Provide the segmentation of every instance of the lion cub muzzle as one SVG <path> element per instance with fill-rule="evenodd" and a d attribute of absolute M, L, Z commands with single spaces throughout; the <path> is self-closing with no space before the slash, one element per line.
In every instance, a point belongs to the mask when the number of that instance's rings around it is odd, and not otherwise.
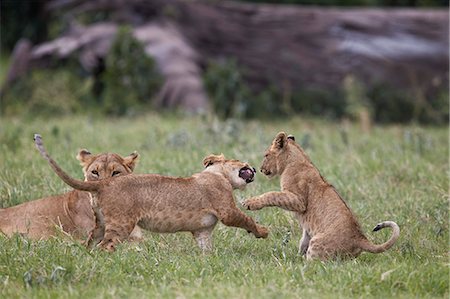
<path fill-rule="evenodd" d="M 269 176 L 272 174 L 271 171 L 264 168 L 261 168 L 260 170 L 264 175 Z"/>
<path fill-rule="evenodd" d="M 244 179 L 247 184 L 252 182 L 254 181 L 254 177 L 257 169 L 248 167 L 244 167 L 239 170 L 239 177 L 243 179 Z"/>

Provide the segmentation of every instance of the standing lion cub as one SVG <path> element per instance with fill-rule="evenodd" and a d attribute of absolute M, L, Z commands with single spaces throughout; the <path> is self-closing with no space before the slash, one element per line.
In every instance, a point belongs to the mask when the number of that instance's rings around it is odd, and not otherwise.
<path fill-rule="evenodd" d="M 95 228 L 95 217 L 90 202 L 90 193 L 76 190 L 73 190 L 64 194 L 57 195 L 26 202 L 16 206 L 0 209 L 0 232 L 8 236 L 18 233 L 33 239 L 45 239 L 55 235 L 57 231 L 54 227 L 58 227 L 65 232 L 76 238 L 84 238 Z M 83 169 L 84 176 L 86 181 L 94 181 L 106 178 L 124 175 L 131 173 L 134 169 L 139 155 L 135 152 L 125 158 L 113 153 L 93 154 L 84 149 L 78 153 L 77 157 Z M 141 237 L 141 233 L 138 226 L 132 235 L 137 239 Z"/>
<path fill-rule="evenodd" d="M 363 251 L 374 253 L 380 253 L 392 247 L 398 238 L 400 230 L 397 224 L 391 221 L 386 221 L 378 224 L 374 229 L 374 232 L 386 227 L 391 227 L 393 231 L 391 238 L 386 242 L 380 245 L 375 245 L 366 238 L 361 229 L 359 224 L 350 209 L 334 188 L 324 179 L 303 150 L 295 141 L 294 136 L 288 136 L 280 131 L 265 154 L 261 170 L 268 178 L 279 174 L 281 178 L 281 192 L 269 192 L 245 201 L 244 205 L 250 210 L 257 210 L 269 206 L 277 206 L 295 213 L 303 230 L 303 234 L 300 244 L 300 252 L 307 255 L 307 259 L 317 258 L 323 260 L 338 257 L 356 257 Z"/>
<path fill-rule="evenodd" d="M 211 234 L 218 220 L 228 226 L 240 227 L 252 233 L 258 238 L 266 238 L 268 234 L 267 229 L 255 223 L 255 221 L 237 208 L 233 195 L 233 189 L 242 189 L 254 179 L 255 170 L 246 163 L 235 160 L 228 160 L 222 155 L 218 156 L 212 155 L 205 158 L 203 162 L 206 170 L 186 178 L 177 178 L 154 174 L 138 175 L 132 174 L 112 179 L 107 179 L 100 181 L 81 181 L 74 179 L 64 172 L 47 153 L 44 149 L 40 135 L 35 134 L 35 143 L 42 156 L 48 160 L 52 168 L 62 180 L 75 189 L 91 192 L 104 219 L 104 237 L 98 246 L 109 251 L 114 251 L 117 243 L 127 238 L 136 225 L 154 232 L 171 233 L 182 231 L 187 231 L 192 233 L 199 246 L 204 252 L 212 249 Z"/>

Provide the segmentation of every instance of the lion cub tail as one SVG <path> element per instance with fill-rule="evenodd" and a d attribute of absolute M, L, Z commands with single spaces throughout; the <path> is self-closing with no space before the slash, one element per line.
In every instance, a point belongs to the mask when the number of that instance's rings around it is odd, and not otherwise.
<path fill-rule="evenodd" d="M 59 167 L 59 165 L 52 159 L 44 148 L 41 136 L 39 134 L 35 134 L 34 137 L 35 144 L 40 153 L 49 163 L 52 168 L 55 172 L 65 183 L 69 185 L 75 189 L 85 191 L 89 191 L 93 192 L 98 191 L 100 186 L 97 181 L 83 181 L 75 179 L 71 177 Z"/>
<path fill-rule="evenodd" d="M 400 231 L 399 227 L 395 222 L 391 221 L 385 221 L 378 224 L 374 227 L 373 231 L 377 231 L 386 227 L 388 227 L 392 228 L 392 234 L 389 240 L 382 244 L 377 245 L 364 238 L 362 242 L 360 243 L 360 247 L 365 251 L 373 253 L 381 253 L 391 248 L 399 237 Z"/>

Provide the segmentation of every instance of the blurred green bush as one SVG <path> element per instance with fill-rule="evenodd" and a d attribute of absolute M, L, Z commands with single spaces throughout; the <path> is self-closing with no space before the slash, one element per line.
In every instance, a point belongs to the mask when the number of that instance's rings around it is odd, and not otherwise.
<path fill-rule="evenodd" d="M 259 93 L 252 92 L 248 86 L 244 79 L 244 70 L 238 66 L 236 60 L 232 59 L 217 61 L 210 61 L 204 73 L 204 84 L 207 91 L 215 114 L 222 119 L 235 118 L 253 118 L 276 117 L 287 116 L 279 103 L 280 95 L 279 91 L 275 88 L 271 87 Z"/>
<path fill-rule="evenodd" d="M 222 119 L 245 117 L 249 108 L 249 99 L 252 97 L 249 89 L 243 80 L 242 71 L 238 68 L 235 60 L 231 59 L 226 61 L 216 62 L 209 62 L 204 75 L 204 84 L 210 98 L 214 112 Z"/>
<path fill-rule="evenodd" d="M 333 91 L 329 90 L 314 88 L 306 88 L 303 90 L 293 93 L 291 102 L 294 113 L 299 113 L 316 116 L 321 116 L 330 119 L 338 119 L 342 117 L 346 114 L 347 101 L 342 91 L 338 90 Z"/>
<path fill-rule="evenodd" d="M 259 93 L 253 92 L 246 83 L 244 78 L 245 70 L 239 67 L 237 63 L 234 59 L 229 59 L 216 62 L 210 61 L 204 74 L 204 82 L 210 98 L 215 114 L 224 119 L 229 118 L 283 118 L 295 114 L 304 114 L 325 116 L 333 119 L 341 117 L 344 113 L 345 107 L 345 102 L 342 95 L 317 89 L 306 89 L 302 91 L 293 93 L 284 92 L 275 86 L 271 86 Z"/>
<path fill-rule="evenodd" d="M 449 95 L 448 90 L 442 90 L 435 95 L 428 96 L 427 99 L 420 94 L 407 93 L 403 91 L 382 84 L 378 84 L 367 91 L 367 95 L 370 100 L 370 104 L 372 108 L 374 120 L 380 123 L 390 123 L 392 122 L 403 123 L 412 121 L 427 124 L 447 124 L 449 117 Z"/>
<path fill-rule="evenodd" d="M 14 115 L 23 114 L 30 117 L 38 115 L 46 116 L 72 114 L 82 109 L 80 99 L 89 93 L 89 82 L 81 80 L 72 72 L 62 69 L 40 69 L 32 72 L 24 78 L 16 82 L 0 99 L 0 110 L 2 115 Z"/>
<path fill-rule="evenodd" d="M 259 93 L 253 92 L 245 81 L 245 72 L 233 58 L 229 60 L 213 61 L 209 62 L 204 74 L 204 82 L 212 103 L 214 113 L 223 119 L 230 118 L 282 118 L 297 114 L 325 117 L 330 120 L 345 118 L 360 121 L 361 113 L 365 113 L 370 120 L 381 123 L 400 123 L 415 122 L 431 124 L 445 124 L 449 116 L 449 110 L 448 91 L 443 90 L 436 95 L 425 98 L 419 94 L 407 93 L 389 86 L 377 84 L 369 88 L 352 76 L 348 76 L 343 80 L 341 88 L 336 90 L 330 90 L 314 88 L 304 88 L 290 93 L 275 86 L 271 86 Z"/>
<path fill-rule="evenodd" d="M 143 46 L 133 36 L 129 28 L 125 27 L 120 29 L 107 57 L 105 63 L 106 67 L 104 72 L 96 78 L 86 75 L 77 62 L 68 60 L 65 64 L 55 68 L 34 70 L 11 86 L 0 99 L 0 113 L 4 115 L 13 115 L 24 114 L 31 117 L 35 115 L 50 116 L 71 114 L 83 111 L 112 115 L 130 115 L 151 109 L 152 99 L 159 90 L 162 80 L 156 69 L 154 60 L 145 54 Z"/>
<path fill-rule="evenodd" d="M 162 82 L 162 78 L 157 72 L 154 60 L 146 54 L 143 46 L 132 34 L 130 27 L 121 27 L 118 32 L 114 42 L 106 58 L 105 65 L 105 70 L 101 76 L 101 80 L 103 84 L 102 98 L 100 103 L 105 113 L 116 115 L 132 114 L 139 110 L 151 107 L 152 98 L 157 94 Z"/>

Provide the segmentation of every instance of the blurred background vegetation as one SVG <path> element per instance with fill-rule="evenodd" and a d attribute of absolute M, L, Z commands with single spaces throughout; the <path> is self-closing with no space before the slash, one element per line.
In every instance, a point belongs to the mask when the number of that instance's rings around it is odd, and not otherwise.
<path fill-rule="evenodd" d="M 417 122 L 427 124 L 446 124 L 449 116 L 448 90 L 444 89 L 425 101 L 419 95 L 386 86 L 382 83 L 367 87 L 357 78 L 351 75 L 347 76 L 339 89 L 331 91 L 313 86 L 304 86 L 299 90 L 291 91 L 272 85 L 256 91 L 246 80 L 247 69 L 239 64 L 238 60 L 232 57 L 225 59 L 210 60 L 203 68 L 203 82 L 214 114 L 223 119 L 232 118 L 282 118 L 298 115 L 314 115 L 337 120 L 341 119 L 360 120 L 362 114 L 367 114 L 370 120 L 380 123 L 400 123 Z M 0 114 L 6 116 L 22 115 L 31 116 L 42 116 L 74 114 L 87 112 L 101 115 L 132 116 L 146 111 L 158 109 L 153 103 L 163 85 L 164 79 L 158 71 L 155 61 L 145 53 L 144 47 L 133 35 L 129 26 L 122 24 L 108 53 L 97 73 L 87 73 L 75 59 L 67 59 L 62 62 L 55 63 L 48 68 L 35 69 L 24 76 L 5 91 L 0 98 Z M 48 1 L 7 1 L 1 1 L 1 31 L 0 80 L 4 80 L 13 48 L 19 39 L 26 38 L 35 44 L 56 38 L 66 30 L 70 21 L 55 14 L 50 15 L 45 7 Z M 290 0 L 274 1 L 266 0 L 248 0 L 242 2 L 275 3 L 333 6 L 444 7 L 449 5 L 447 0 Z M 84 23 L 106 20 L 110 17 L 106 11 L 79 15 L 77 21 Z"/>

